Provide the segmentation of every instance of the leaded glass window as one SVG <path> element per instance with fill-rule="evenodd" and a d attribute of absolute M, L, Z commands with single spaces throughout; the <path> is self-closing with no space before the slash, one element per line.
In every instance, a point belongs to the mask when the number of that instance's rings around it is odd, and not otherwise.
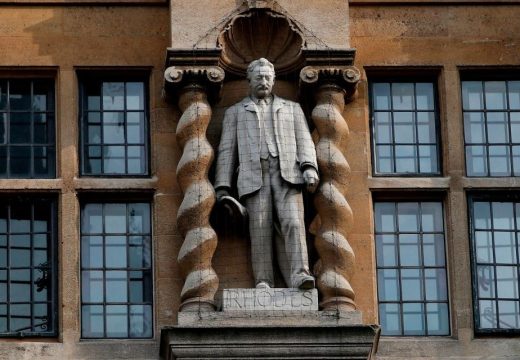
<path fill-rule="evenodd" d="M 149 174 L 148 155 L 148 122 L 147 91 L 146 82 L 137 80 L 119 80 L 109 81 L 84 79 L 82 83 L 81 121 L 82 157 L 82 174 L 90 176 L 141 176 Z"/>
<path fill-rule="evenodd" d="M 375 228 L 379 315 L 383 335 L 405 336 L 434 335 L 449 335 L 450 331 L 444 233 L 443 209 L 441 202 L 375 202 Z"/>
<path fill-rule="evenodd" d="M 520 202 L 517 196 L 510 195 L 502 198 L 489 196 L 485 197 L 475 196 L 470 197 L 471 239 L 472 247 L 475 318 L 476 331 L 481 333 L 490 332 L 520 332 L 520 326 L 520 227 Z"/>
<path fill-rule="evenodd" d="M 11 79 L 7 80 L 0 80 L 0 178 L 55 178 L 55 115 L 54 82 L 48 79 Z"/>
<path fill-rule="evenodd" d="M 438 121 L 438 112 L 435 95 L 435 85 L 430 82 L 373 82 L 370 87 L 371 91 L 371 107 L 374 173 L 378 175 L 440 175 L 441 171 L 439 151 Z"/>
<path fill-rule="evenodd" d="M 87 203 L 82 207 L 81 228 L 81 300 L 82 338 L 149 338 L 153 336 L 152 296 L 152 274 L 150 208 L 149 203 Z"/>
<path fill-rule="evenodd" d="M 467 176 L 480 177 L 520 176 L 520 81 L 507 81 L 462 81 L 462 102 L 463 110 L 466 168 Z"/>

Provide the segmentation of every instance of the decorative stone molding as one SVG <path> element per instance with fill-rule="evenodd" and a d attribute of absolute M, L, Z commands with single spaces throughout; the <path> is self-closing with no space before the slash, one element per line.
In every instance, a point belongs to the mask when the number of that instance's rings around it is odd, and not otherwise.
<path fill-rule="evenodd" d="M 315 236 L 315 245 L 320 258 L 315 268 L 318 288 L 322 296 L 321 307 L 326 310 L 334 310 L 351 311 L 356 309 L 354 292 L 349 282 L 355 270 L 355 255 L 347 239 L 347 234 L 353 223 L 353 214 L 346 195 L 350 172 L 350 167 L 344 155 L 349 129 L 346 120 L 342 115 L 346 102 L 354 96 L 360 76 L 359 70 L 352 66 L 305 66 L 300 73 L 300 84 L 303 96 L 308 98 L 314 96 L 316 103 L 311 113 L 318 137 L 316 148 L 321 178 L 320 185 L 314 197 L 317 214 L 311 225 L 311 230 Z"/>
<path fill-rule="evenodd" d="M 215 101 L 218 97 L 224 76 L 224 71 L 215 64 L 208 64 L 188 66 L 184 65 L 169 66 L 165 72 L 165 90 L 178 96 L 178 105 L 182 113 L 176 129 L 176 140 L 184 151 L 177 167 L 177 179 L 184 196 L 177 215 L 177 226 L 184 239 L 183 243 L 178 255 L 178 263 L 185 281 L 181 294 L 181 311 L 210 311 L 215 309 L 214 296 L 218 288 L 219 280 L 212 266 L 212 260 L 217 244 L 217 236 L 209 222 L 210 213 L 215 202 L 215 193 L 207 175 L 214 157 L 214 152 L 206 137 L 206 132 L 212 112 L 209 100 Z M 183 58 L 179 57 L 171 62 L 183 64 Z"/>
<path fill-rule="evenodd" d="M 284 15 L 268 9 L 268 4 L 259 5 L 235 16 L 228 22 L 218 37 L 218 45 L 222 48 L 221 65 L 225 70 L 235 75 L 243 76 L 250 62 L 261 57 L 265 57 L 274 64 L 278 76 L 301 68 L 302 62 L 302 49 L 305 43 L 302 31 L 291 19 Z"/>

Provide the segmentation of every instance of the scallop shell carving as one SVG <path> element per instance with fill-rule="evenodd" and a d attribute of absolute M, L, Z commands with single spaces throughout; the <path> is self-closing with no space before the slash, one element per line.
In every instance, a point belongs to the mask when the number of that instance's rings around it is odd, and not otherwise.
<path fill-rule="evenodd" d="M 304 40 L 301 30 L 289 19 L 284 15 L 271 11 L 251 10 L 235 17 L 225 26 L 218 39 L 218 45 L 222 48 L 221 65 L 226 71 L 241 76 L 245 74 L 248 65 L 251 61 L 262 57 L 266 58 L 274 64 L 277 75 L 288 73 L 297 69 L 301 65 L 302 59 L 301 55 L 304 44 Z"/>

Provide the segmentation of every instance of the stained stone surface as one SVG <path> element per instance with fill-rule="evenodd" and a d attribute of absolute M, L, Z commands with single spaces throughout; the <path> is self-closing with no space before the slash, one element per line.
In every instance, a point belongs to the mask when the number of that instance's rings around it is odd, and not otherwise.
<path fill-rule="evenodd" d="M 250 310 L 261 311 L 295 311 L 299 310 L 304 311 L 318 311 L 318 293 L 316 289 L 306 290 L 301 290 L 293 288 L 282 288 L 256 289 L 252 289 L 224 289 L 223 294 L 222 309 L 224 312 L 229 311 L 246 311 Z"/>

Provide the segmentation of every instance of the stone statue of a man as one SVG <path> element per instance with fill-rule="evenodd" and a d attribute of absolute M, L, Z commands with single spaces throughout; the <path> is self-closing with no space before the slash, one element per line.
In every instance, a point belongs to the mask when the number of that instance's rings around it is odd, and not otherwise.
<path fill-rule="evenodd" d="M 248 211 L 253 271 L 257 288 L 274 287 L 273 264 L 273 241 L 276 249 L 279 266 L 287 286 L 303 289 L 315 288 L 315 281 L 309 271 L 302 191 L 303 184 L 311 192 L 315 191 L 319 181 L 315 149 L 303 111 L 298 103 L 284 99 L 272 94 L 275 76 L 274 67 L 268 60 L 261 58 L 250 63 L 247 70 L 247 78 L 249 82 L 250 94 L 240 102 L 230 107 L 225 114 L 217 161 L 215 187 L 218 199 L 228 196 L 237 159 L 239 164 L 237 186 L 240 199 Z"/>

